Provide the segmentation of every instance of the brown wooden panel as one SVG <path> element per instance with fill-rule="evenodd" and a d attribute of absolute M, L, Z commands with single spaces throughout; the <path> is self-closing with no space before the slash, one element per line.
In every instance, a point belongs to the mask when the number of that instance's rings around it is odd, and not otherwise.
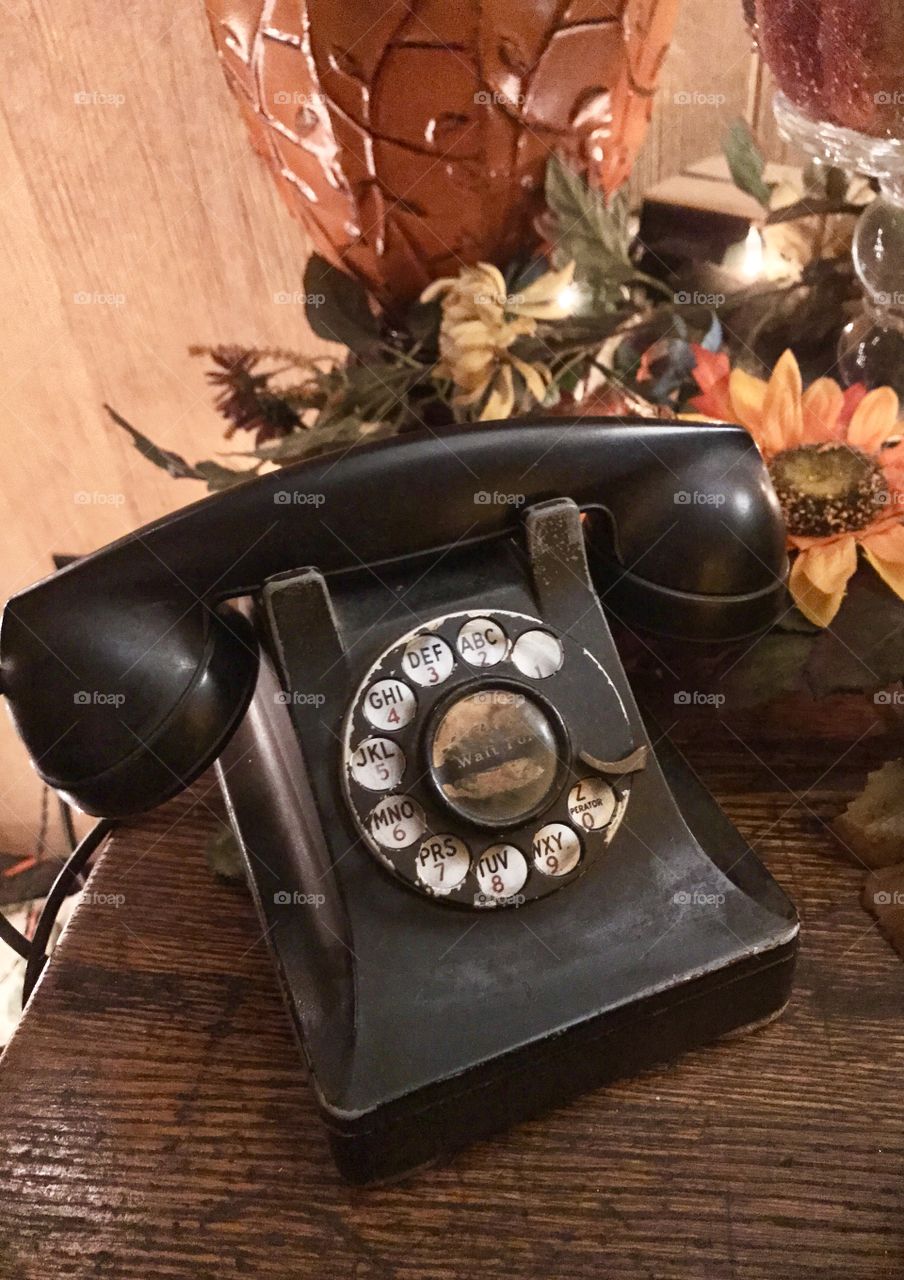
<path fill-rule="evenodd" d="M 774 90 L 774 82 L 770 71 L 760 59 L 755 59 L 752 100 L 750 105 L 749 118 L 762 148 L 769 158 L 780 162 L 800 164 L 805 161 L 802 153 L 788 144 L 779 136 L 772 109 L 772 101 Z"/>
<path fill-rule="evenodd" d="M 746 114 L 749 105 L 754 64 L 751 40 L 744 24 L 741 0 L 684 0 L 671 48 L 664 66 L 660 88 L 646 145 L 632 175 L 631 190 L 635 199 L 660 178 L 683 170 L 686 165 L 721 150 L 722 137 L 733 119 Z"/>
<path fill-rule="evenodd" d="M 313 347 L 301 305 L 278 303 L 275 296 L 300 290 L 307 247 L 303 230 L 290 219 L 253 151 L 217 64 L 201 0 L 165 0 L 150 6 L 131 0 L 111 6 L 98 0 L 40 1 L 5 12 L 0 81 L 0 275 L 6 288 L 2 335 L 4 374 L 0 388 L 0 518 L 4 531 L 0 575 L 1 598 L 50 570 L 52 552 L 85 552 L 204 493 L 202 485 L 172 482 L 145 462 L 101 412 L 107 399 L 164 445 L 200 457 L 224 446 L 199 363 L 186 354 L 189 342 L 226 340 Z M 0 844 L 29 847 L 38 817 L 37 784 L 4 716 L 0 722 Z"/>

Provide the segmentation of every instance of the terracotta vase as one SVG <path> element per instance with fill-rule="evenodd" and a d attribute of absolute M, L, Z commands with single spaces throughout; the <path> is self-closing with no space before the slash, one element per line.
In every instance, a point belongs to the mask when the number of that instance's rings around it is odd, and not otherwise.
<path fill-rule="evenodd" d="M 564 152 L 609 193 L 627 178 L 649 122 L 656 80 L 671 37 L 678 0 L 318 0 L 208 0 L 208 12 L 223 67 L 245 116 L 256 146 L 265 157 L 292 211 L 303 221 L 318 252 L 365 281 L 379 301 L 390 310 L 414 298 L 429 281 L 482 259 L 501 264 L 536 243 L 535 218 L 542 205 L 543 176 L 551 152 Z"/>

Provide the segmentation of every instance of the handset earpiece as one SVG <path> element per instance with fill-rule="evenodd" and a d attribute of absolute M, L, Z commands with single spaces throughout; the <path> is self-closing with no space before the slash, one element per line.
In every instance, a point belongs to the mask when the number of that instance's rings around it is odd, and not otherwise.
<path fill-rule="evenodd" d="M 69 635 L 58 637 L 54 648 L 34 644 L 40 619 L 20 617 L 13 603 L 3 616 L 3 648 L 14 655 L 4 666 L 4 687 L 15 723 L 43 780 L 84 812 L 118 818 L 147 811 L 181 791 L 214 762 L 239 722 L 253 693 L 258 667 L 257 642 L 247 619 L 229 606 L 213 608 L 197 601 L 181 614 L 158 601 L 154 611 L 132 599 L 110 602 L 92 619 L 92 601 L 76 616 L 68 616 Z M 16 661 L 16 652 L 29 652 L 30 661 Z"/>

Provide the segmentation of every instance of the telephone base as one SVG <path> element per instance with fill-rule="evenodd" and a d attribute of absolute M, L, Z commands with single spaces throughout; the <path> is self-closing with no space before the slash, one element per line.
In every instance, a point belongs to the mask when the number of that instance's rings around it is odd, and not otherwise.
<path fill-rule="evenodd" d="M 469 936 L 473 949 L 523 947 L 523 984 L 538 987 L 525 997 L 507 980 L 496 990 L 475 991 L 471 1042 L 447 1031 L 441 1009 L 418 1023 L 419 967 L 425 928 L 455 920 L 454 939 L 465 933 L 467 922 L 447 906 L 424 904 L 410 891 L 381 876 L 373 878 L 371 910 L 384 915 L 386 944 L 348 933 L 337 903 L 329 899 L 316 909 L 285 907 L 285 898 L 302 901 L 330 884 L 329 858 L 318 845 L 317 818 L 287 711 L 274 697 L 276 678 L 266 664 L 249 714 L 218 766 L 231 816 L 245 854 L 250 882 L 339 1171 L 354 1185 L 390 1181 L 447 1158 L 463 1147 L 613 1081 L 671 1061 L 686 1051 L 759 1026 L 777 1016 L 790 996 L 799 928 L 794 909 L 674 748 L 664 738 L 657 741 L 656 756 L 701 854 L 693 870 L 701 905 L 696 922 L 682 917 L 669 933 L 662 924 L 664 885 L 649 869 L 620 884 L 617 861 L 584 878 L 579 895 L 562 894 L 479 924 L 497 927 L 499 940 Z M 380 1039 L 368 1008 L 362 1021 L 355 1001 L 379 964 L 381 1012 L 389 1029 Z M 470 964 L 465 937 L 448 953 L 449 987 L 455 985 L 454 966 Z M 544 965 L 561 969 L 561 990 L 542 988 Z M 523 912 L 525 927 L 505 942 L 502 923 Z M 504 1050 L 482 1055 L 481 1047 L 491 1035 Z"/>
<path fill-rule="evenodd" d="M 447 1106 L 427 1111 L 406 1127 L 351 1134 L 327 1128 L 333 1160 L 345 1180 L 354 1185 L 378 1185 L 397 1182 L 430 1167 L 443 1164 L 472 1143 L 491 1138 L 516 1125 L 574 1101 L 580 1095 L 633 1076 L 667 1066 L 688 1051 L 735 1039 L 763 1030 L 782 1015 L 789 1001 L 736 1025 L 736 999 L 746 1002 L 749 997 L 729 980 L 727 992 L 716 994 L 717 1008 L 700 1006 L 714 998 L 711 989 L 688 995 L 688 1000 L 645 1015 L 638 1010 L 622 1027 L 610 1032 L 596 1020 L 553 1049 L 545 1062 L 537 1044 L 519 1068 L 500 1059 L 498 1076 L 450 1100 L 454 1113 Z M 790 992 L 794 955 L 776 961 L 777 970 L 768 984 L 760 981 L 760 1007 L 767 1007 L 783 983 Z M 516 1108 L 512 1106 L 511 1095 L 519 1096 Z M 718 1030 L 718 1020 L 722 1018 L 725 1030 Z"/>

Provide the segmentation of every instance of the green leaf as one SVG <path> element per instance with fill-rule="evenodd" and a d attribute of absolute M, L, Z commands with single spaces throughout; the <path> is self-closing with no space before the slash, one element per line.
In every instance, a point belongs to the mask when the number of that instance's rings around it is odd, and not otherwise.
<path fill-rule="evenodd" d="M 846 214 L 858 216 L 862 213 L 862 206 L 850 203 L 814 197 L 809 197 L 770 212 L 765 222 L 768 226 L 813 216 L 826 216 L 836 214 Z"/>
<path fill-rule="evenodd" d="M 205 859 L 210 870 L 219 878 L 231 883 L 242 883 L 245 879 L 245 870 L 241 852 L 233 832 L 228 826 L 223 825 L 208 838 L 205 847 Z"/>
<path fill-rule="evenodd" d="M 255 452 L 258 457 L 284 465 L 306 458 L 387 437 L 395 433 L 394 427 L 387 423 L 376 424 L 368 423 L 354 415 L 344 415 L 315 424 L 312 428 L 294 431 L 274 444 L 263 446 Z"/>
<path fill-rule="evenodd" d="M 559 384 L 554 381 L 548 386 L 542 404 L 542 408 L 552 408 L 558 405 L 561 399 L 561 390 Z"/>
<path fill-rule="evenodd" d="M 871 568 L 861 562 L 838 614 L 829 628 L 817 634 L 807 666 L 807 679 L 815 697 L 841 692 L 870 692 L 901 679 L 904 668 L 904 603 L 882 582 Z"/>
<path fill-rule="evenodd" d="M 825 173 L 825 189 L 827 198 L 837 203 L 843 203 L 846 199 L 849 183 L 848 175 L 841 169 L 835 166 L 829 166 Z"/>
<path fill-rule="evenodd" d="M 270 461 L 282 463 L 296 460 L 308 451 L 312 435 L 312 430 L 305 428 L 301 428 L 292 432 L 275 442 L 262 445 L 255 449 L 253 455 L 263 461 Z"/>
<path fill-rule="evenodd" d="M 104 404 L 104 408 L 115 424 L 128 433 L 137 449 L 146 459 L 165 471 L 173 478 L 204 479 L 202 474 L 182 457 L 174 452 L 161 448 L 135 428 L 109 405 Z"/>
<path fill-rule="evenodd" d="M 769 209 L 772 188 L 764 181 L 765 160 L 746 122 L 738 119 L 730 128 L 723 145 L 724 153 L 735 185 L 758 201 L 765 209 Z"/>
<path fill-rule="evenodd" d="M 438 298 L 426 303 L 416 302 L 409 308 L 405 320 L 405 325 L 410 336 L 415 343 L 425 343 L 437 337 L 439 330 L 441 318 L 441 307 Z"/>
<path fill-rule="evenodd" d="M 722 686 L 729 705 L 733 708 L 749 708 L 768 703 L 782 694 L 799 690 L 802 686 L 803 672 L 813 644 L 812 636 L 789 632 L 775 631 L 761 638 L 726 677 Z"/>
<path fill-rule="evenodd" d="M 804 196 L 838 205 L 846 205 L 849 185 L 849 175 L 842 169 L 814 158 L 807 163 L 803 171 Z"/>
<path fill-rule="evenodd" d="M 556 155 L 547 164 L 545 190 L 546 200 L 554 219 L 554 265 L 560 268 L 573 259 L 576 264 L 575 278 L 591 291 L 595 303 L 609 307 L 616 305 L 622 296 L 622 287 L 638 275 L 629 257 L 630 236 L 628 226 L 628 208 L 624 197 L 616 195 L 608 206 L 602 193 L 590 187 L 582 176 L 564 164 Z"/>
<path fill-rule="evenodd" d="M 861 565 L 850 584 L 848 593 L 835 620 L 828 629 L 813 628 L 795 609 L 785 616 L 779 628 L 762 638 L 726 677 L 725 694 L 738 706 L 759 705 L 788 692 L 803 692 L 817 699 L 839 694 L 870 694 L 900 680 L 904 665 L 904 604 L 888 589 L 868 566 Z"/>
<path fill-rule="evenodd" d="M 304 276 L 304 288 L 307 296 L 306 313 L 309 324 L 317 336 L 329 341 L 342 343 L 357 354 L 364 354 L 373 348 L 379 334 L 379 324 L 370 307 L 367 294 L 361 282 L 341 271 L 318 255 L 314 255 L 309 259 Z"/>
<path fill-rule="evenodd" d="M 256 473 L 256 468 L 235 469 L 229 468 L 211 460 L 202 460 L 196 464 L 195 469 L 199 477 L 207 483 L 209 491 L 214 492 L 229 488 L 254 477 Z"/>
<path fill-rule="evenodd" d="M 235 470 L 213 461 L 201 461 L 194 465 L 187 462 L 181 455 L 161 448 L 135 428 L 110 406 L 105 404 L 104 408 L 116 424 L 128 433 L 139 452 L 149 461 L 164 470 L 173 478 L 204 481 L 211 492 L 227 488 L 253 477 L 257 468 Z"/>

